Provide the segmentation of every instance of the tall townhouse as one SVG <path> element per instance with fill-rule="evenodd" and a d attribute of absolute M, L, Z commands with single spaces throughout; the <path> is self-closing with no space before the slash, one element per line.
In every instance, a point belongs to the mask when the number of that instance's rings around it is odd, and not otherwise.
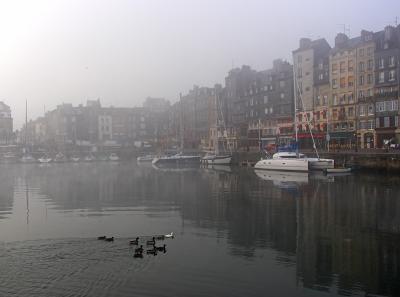
<path fill-rule="evenodd" d="M 356 77 L 355 81 L 357 101 L 357 145 L 361 148 L 375 148 L 375 106 L 373 92 L 375 83 L 374 78 L 374 60 L 375 46 L 374 33 L 368 31 L 362 30 L 360 36 L 361 39 L 356 48 Z"/>
<path fill-rule="evenodd" d="M 245 116 L 247 96 L 246 92 L 249 92 L 249 86 L 255 79 L 258 73 L 250 67 L 245 65 L 240 68 L 236 68 L 229 71 L 228 75 L 225 79 L 225 93 L 228 106 L 228 113 L 226 119 L 228 125 L 232 124 L 234 128 L 233 146 L 238 149 L 244 149 L 248 147 L 247 136 L 247 131 L 248 125 Z"/>
<path fill-rule="evenodd" d="M 400 26 L 397 27 L 387 26 L 384 30 L 376 34 L 375 67 L 375 115 L 376 127 L 375 131 L 376 135 L 376 147 L 380 148 L 384 147 L 385 140 L 395 139 L 397 133 L 397 140 L 400 141 L 398 126 L 399 128 L 399 63 L 399 35 Z"/>
<path fill-rule="evenodd" d="M 312 143 L 310 129 L 314 131 L 315 137 L 321 145 L 325 138 L 327 114 L 326 113 L 327 105 L 330 92 L 329 83 L 329 54 L 331 47 L 325 39 L 318 39 L 313 41 L 307 38 L 301 38 L 299 48 L 293 51 L 294 71 L 295 79 L 294 83 L 296 106 L 296 115 L 295 124 L 297 129 L 300 147 L 303 148 L 312 148 Z"/>
<path fill-rule="evenodd" d="M 355 94 L 356 88 L 355 84 L 356 66 L 356 50 L 361 39 L 360 37 L 349 39 L 347 35 L 340 33 L 335 37 L 335 44 L 330 53 L 330 68 L 331 90 L 331 97 L 329 117 L 328 118 L 329 124 L 330 144 L 332 148 L 339 149 L 348 149 L 356 147 L 356 98 Z"/>
<path fill-rule="evenodd" d="M 248 124 L 248 139 L 249 147 L 260 149 L 264 149 L 271 145 L 277 145 L 286 144 L 291 141 L 293 134 L 293 115 L 294 111 L 293 86 L 293 68 L 291 64 L 285 61 L 279 59 L 274 61 L 272 69 L 266 70 L 258 73 L 256 78 L 249 86 L 245 93 L 245 118 Z"/>

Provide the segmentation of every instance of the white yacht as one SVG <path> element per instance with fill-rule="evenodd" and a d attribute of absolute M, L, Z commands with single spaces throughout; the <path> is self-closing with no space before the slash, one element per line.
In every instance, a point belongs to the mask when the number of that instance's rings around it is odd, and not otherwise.
<path fill-rule="evenodd" d="M 20 162 L 23 163 L 36 163 L 37 161 L 32 155 L 28 154 L 25 154 L 21 157 Z"/>
<path fill-rule="evenodd" d="M 120 160 L 120 159 L 116 153 L 111 153 L 109 157 L 110 162 L 111 161 L 115 161 L 113 162 L 118 161 Z"/>
<path fill-rule="evenodd" d="M 50 156 L 45 155 L 43 156 L 37 160 L 41 163 L 48 163 L 52 162 L 52 158 L 48 157 Z"/>
<path fill-rule="evenodd" d="M 184 155 L 181 153 L 171 156 L 167 156 L 157 157 L 152 160 L 152 164 L 155 165 L 196 165 L 200 164 L 200 160 L 201 158 L 200 156 L 196 156 Z"/>
<path fill-rule="evenodd" d="M 278 152 L 273 155 L 272 158 L 267 159 L 263 159 L 257 162 L 254 167 L 256 169 L 272 170 L 291 171 L 308 172 L 310 169 L 310 161 L 301 154 L 297 154 L 293 152 Z"/>

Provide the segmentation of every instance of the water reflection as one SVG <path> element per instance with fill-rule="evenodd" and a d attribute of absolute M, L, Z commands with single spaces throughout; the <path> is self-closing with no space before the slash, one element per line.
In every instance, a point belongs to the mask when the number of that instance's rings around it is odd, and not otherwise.
<path fill-rule="evenodd" d="M 400 178 L 396 176 L 358 175 L 327 177 L 322 175 L 292 174 L 232 168 L 215 168 L 155 169 L 150 166 L 139 167 L 133 164 L 62 164 L 52 166 L 40 167 L 36 165 L 14 167 L 0 172 L 0 225 L 13 219 L 25 194 L 29 194 L 30 220 L 31 230 L 45 229 L 49 222 L 39 220 L 43 215 L 43 205 L 51 208 L 50 219 L 55 227 L 58 220 L 66 226 L 57 229 L 63 237 L 72 236 L 86 236 L 91 232 L 121 230 L 121 235 L 135 234 L 142 229 L 150 234 L 164 227 L 166 232 L 176 230 L 193 252 L 203 248 L 210 253 L 215 252 L 207 247 L 210 242 L 222 242 L 228 255 L 254 264 L 261 261 L 260 257 L 272 256 L 276 266 L 295 268 L 297 286 L 330 293 L 347 295 L 363 292 L 388 296 L 400 295 Z M 77 231 L 73 223 L 61 216 L 72 212 L 72 217 L 83 230 Z M 201 242 L 202 247 L 192 247 L 190 242 Z M 17 219 L 9 228 L 19 229 Z M 253 272 L 277 268 L 264 267 Z M 99 222 L 97 217 L 110 217 Z"/>

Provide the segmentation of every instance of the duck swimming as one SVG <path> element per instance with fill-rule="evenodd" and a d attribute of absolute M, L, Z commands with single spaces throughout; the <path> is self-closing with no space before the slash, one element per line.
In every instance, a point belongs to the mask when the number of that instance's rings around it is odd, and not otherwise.
<path fill-rule="evenodd" d="M 106 238 L 106 236 L 100 236 L 96 239 L 101 240 L 105 240 Z"/>
<path fill-rule="evenodd" d="M 147 241 L 147 245 L 155 245 L 155 237 L 153 237 L 152 240 Z"/>
<path fill-rule="evenodd" d="M 137 237 L 133 240 L 130 240 L 130 244 L 133 245 L 138 245 L 139 241 L 139 237 Z"/>
<path fill-rule="evenodd" d="M 108 237 L 110 238 L 105 238 L 105 241 L 109 242 L 113 242 L 114 241 L 114 237 Z"/>

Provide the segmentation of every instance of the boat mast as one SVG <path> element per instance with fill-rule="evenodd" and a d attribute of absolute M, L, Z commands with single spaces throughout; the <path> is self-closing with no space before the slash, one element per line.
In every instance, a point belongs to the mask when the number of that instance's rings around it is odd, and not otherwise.
<path fill-rule="evenodd" d="M 27 140 L 28 126 L 27 113 L 28 103 L 26 98 L 26 105 L 25 120 L 25 137 L 24 150 L 28 149 L 27 148 Z M 26 152 L 27 151 L 23 152 L 26 153 Z"/>
<path fill-rule="evenodd" d="M 184 135 L 183 122 L 183 108 L 182 97 L 182 93 L 179 94 L 180 100 L 180 148 L 182 153 L 184 149 L 184 138 L 183 133 Z"/>
<path fill-rule="evenodd" d="M 295 68 L 295 60 L 293 57 L 293 73 L 294 91 L 294 127 L 295 133 L 296 149 L 296 153 L 298 156 L 298 139 L 297 114 L 297 94 L 298 90 L 297 85 L 297 78 Z"/>

